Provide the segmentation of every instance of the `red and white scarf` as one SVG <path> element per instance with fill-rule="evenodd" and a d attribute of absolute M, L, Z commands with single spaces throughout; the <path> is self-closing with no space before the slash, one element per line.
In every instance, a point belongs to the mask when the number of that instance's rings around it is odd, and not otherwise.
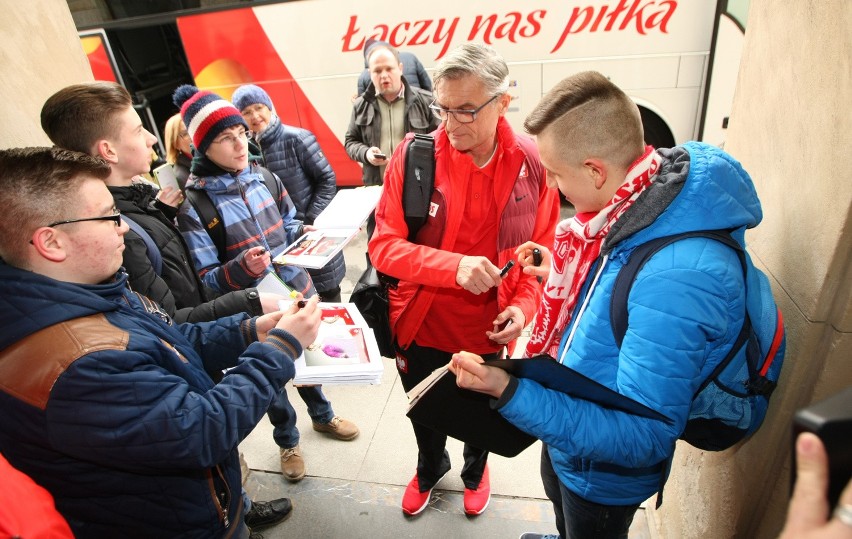
<path fill-rule="evenodd" d="M 639 196 L 655 179 L 662 159 L 651 146 L 647 146 L 644 154 L 631 165 L 624 181 L 608 204 L 590 219 L 583 221 L 576 216 L 562 221 L 557 225 L 552 254 L 552 265 L 536 315 L 530 339 L 525 350 L 525 358 L 545 353 L 556 359 L 562 333 L 569 324 L 580 292 L 592 265 L 599 255 L 603 241 L 614 224 Z"/>

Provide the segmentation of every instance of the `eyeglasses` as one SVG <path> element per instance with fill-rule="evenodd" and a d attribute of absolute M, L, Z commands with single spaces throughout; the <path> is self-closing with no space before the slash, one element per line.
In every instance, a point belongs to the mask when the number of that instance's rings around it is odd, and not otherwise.
<path fill-rule="evenodd" d="M 49 227 L 54 227 L 59 225 L 90 221 L 113 221 L 116 227 L 121 227 L 121 216 L 119 210 L 115 210 L 115 213 L 110 215 L 97 217 L 83 218 L 64 220 L 55 222 L 46 226 Z"/>
<path fill-rule="evenodd" d="M 499 94 L 492 97 L 482 105 L 474 109 L 448 109 L 441 107 L 434 102 L 428 107 L 433 111 L 434 111 L 443 122 L 446 122 L 451 114 L 456 121 L 463 124 L 471 123 L 475 121 L 477 113 L 481 111 L 486 106 L 498 98 L 502 94 Z"/>
<path fill-rule="evenodd" d="M 233 145 L 237 143 L 241 139 L 245 140 L 249 140 L 253 139 L 254 135 L 253 131 L 242 131 L 234 135 L 226 135 L 214 141 L 210 144 L 218 144 L 227 143 Z"/>

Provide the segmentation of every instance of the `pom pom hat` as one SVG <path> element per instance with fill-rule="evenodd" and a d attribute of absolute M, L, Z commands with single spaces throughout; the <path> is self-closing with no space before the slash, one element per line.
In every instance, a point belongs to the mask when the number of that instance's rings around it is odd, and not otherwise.
<path fill-rule="evenodd" d="M 182 85 L 175 90 L 173 97 L 173 103 L 180 108 L 180 113 L 195 146 L 202 154 L 206 153 L 214 139 L 226 129 L 238 125 L 243 125 L 248 131 L 248 126 L 236 107 L 216 94 L 208 91 L 201 91 L 197 87 L 189 85 Z"/>
<path fill-rule="evenodd" d="M 238 110 L 243 111 L 248 106 L 256 104 L 263 104 L 271 111 L 275 111 L 270 97 L 263 89 L 258 86 L 249 84 L 241 86 L 233 93 L 232 98 L 233 103 Z"/>

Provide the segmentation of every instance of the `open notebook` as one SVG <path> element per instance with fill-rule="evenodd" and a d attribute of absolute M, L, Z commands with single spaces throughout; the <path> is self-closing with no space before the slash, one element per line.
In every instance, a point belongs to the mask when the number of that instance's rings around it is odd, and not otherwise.
<path fill-rule="evenodd" d="M 351 189 L 341 189 L 331 202 L 315 220 L 314 226 L 317 230 L 305 233 L 272 261 L 277 264 L 288 264 L 311 268 L 322 268 L 359 232 L 361 226 L 375 208 L 381 196 L 382 186 L 370 186 Z"/>

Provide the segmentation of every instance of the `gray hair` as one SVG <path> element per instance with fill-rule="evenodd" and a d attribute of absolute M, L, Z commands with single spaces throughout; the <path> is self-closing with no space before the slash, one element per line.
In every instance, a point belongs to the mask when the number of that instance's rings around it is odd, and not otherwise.
<path fill-rule="evenodd" d="M 509 87 L 509 71 L 506 62 L 492 47 L 478 43 L 465 43 L 452 50 L 437 64 L 433 77 L 433 87 L 437 85 L 442 79 L 455 80 L 470 75 L 474 75 L 482 81 L 489 95 L 498 95 L 506 93 Z"/>

